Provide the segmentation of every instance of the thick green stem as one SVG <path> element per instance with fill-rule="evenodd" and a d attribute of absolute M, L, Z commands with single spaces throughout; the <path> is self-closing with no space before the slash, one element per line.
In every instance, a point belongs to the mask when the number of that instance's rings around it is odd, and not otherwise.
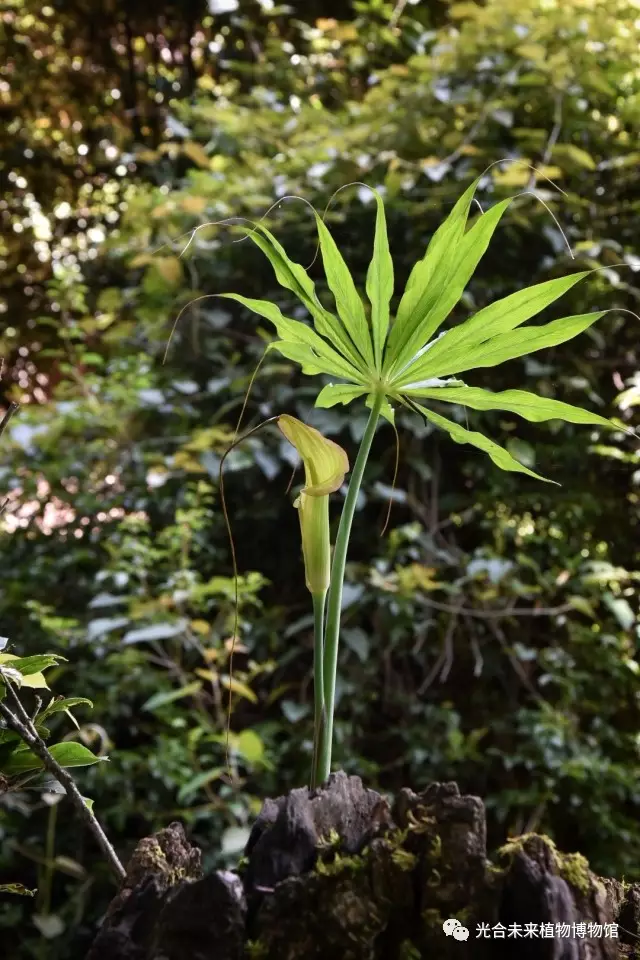
<path fill-rule="evenodd" d="M 312 594 L 314 619 L 314 668 L 313 672 L 314 684 L 314 733 L 313 760 L 311 776 L 311 789 L 319 786 L 322 781 L 319 775 L 320 750 L 326 718 L 324 695 L 324 619 L 326 592 Z"/>
<path fill-rule="evenodd" d="M 318 771 L 319 783 L 324 783 L 330 774 L 333 733 L 333 724 L 342 594 L 348 544 L 357 500 L 365 468 L 384 399 L 384 394 L 379 394 L 375 398 L 360 446 L 349 484 L 337 534 L 332 563 L 327 605 L 327 620 L 324 655 L 324 695 L 326 718 L 320 743 Z"/>

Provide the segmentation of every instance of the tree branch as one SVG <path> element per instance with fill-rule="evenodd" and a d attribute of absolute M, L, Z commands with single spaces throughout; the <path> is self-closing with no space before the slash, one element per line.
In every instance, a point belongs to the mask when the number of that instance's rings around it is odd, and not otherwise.
<path fill-rule="evenodd" d="M 559 615 L 574 610 L 574 606 L 569 603 L 562 604 L 556 607 L 524 608 L 506 608 L 502 610 L 491 610 L 469 609 L 438 602 L 428 597 L 424 597 L 423 602 L 437 610 L 448 613 L 485 619 L 494 619 L 507 618 L 512 616 L 521 617 L 552 616 Z"/>
<path fill-rule="evenodd" d="M 0 437 L 8 425 L 10 419 L 14 413 L 18 410 L 19 404 L 13 401 L 11 401 L 8 408 L 2 418 L 0 422 Z"/>
<path fill-rule="evenodd" d="M 16 711 L 11 710 L 4 702 L 0 702 L 0 711 L 9 725 L 41 760 L 44 766 L 64 788 L 77 813 L 93 835 L 106 858 L 114 874 L 120 882 L 125 879 L 126 873 L 114 849 L 95 816 L 86 804 L 71 775 L 54 758 L 43 741 L 13 688 L 11 681 L 4 675 L 3 680 L 9 697 Z"/>

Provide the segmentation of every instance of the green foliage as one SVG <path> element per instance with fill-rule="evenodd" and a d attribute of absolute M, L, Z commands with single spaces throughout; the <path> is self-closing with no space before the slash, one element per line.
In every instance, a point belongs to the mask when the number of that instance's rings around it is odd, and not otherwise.
<path fill-rule="evenodd" d="M 366 412 L 342 402 L 367 396 L 357 377 L 364 359 L 342 328 L 348 358 L 316 352 L 336 303 L 317 261 L 307 273 L 319 302 L 309 327 L 294 290 L 280 289 L 254 240 L 207 222 L 238 216 L 257 222 L 277 197 L 301 194 L 322 212 L 334 191 L 355 180 L 370 184 L 384 201 L 394 272 L 391 317 L 415 265 L 461 194 L 494 160 L 513 156 L 523 162 L 493 166 L 480 182 L 464 238 L 499 221 L 472 278 L 457 268 L 446 334 L 419 358 L 402 387 L 435 414 L 494 440 L 519 463 L 562 484 L 561 488 L 498 470 L 471 445 L 450 443 L 438 427 L 400 406 L 395 412 L 402 448 L 389 528 L 380 540 L 395 463 L 392 431 L 379 431 L 358 500 L 344 594 L 343 638 L 336 696 L 336 762 L 386 790 L 450 778 L 488 799 L 490 847 L 528 828 L 550 833 L 560 849 L 580 850 L 598 872 L 635 879 L 640 856 L 638 797 L 638 446 L 624 431 L 541 418 L 557 402 L 630 426 L 637 423 L 637 322 L 623 312 L 604 315 L 577 339 L 476 370 L 472 386 L 426 386 L 439 396 L 412 394 L 406 384 L 456 374 L 455 333 L 526 288 L 568 283 L 562 314 L 577 317 L 619 307 L 637 311 L 637 145 L 640 129 L 637 9 L 627 0 L 550 4 L 493 0 L 452 6 L 447 23 L 431 20 L 430 5 L 406 5 L 397 25 L 364 5 L 349 19 L 305 23 L 263 13 L 212 19 L 193 46 L 184 41 L 180 10 L 165 17 L 168 43 L 203 52 L 189 79 L 186 62 L 155 65 L 145 34 L 163 29 L 131 19 L 140 104 L 126 101 L 126 50 L 91 46 L 90 19 L 66 5 L 55 35 L 47 15 L 28 2 L 16 14 L 22 43 L 11 87 L 5 156 L 29 187 L 8 187 L 2 289 L 10 322 L 0 326 L 0 355 L 6 356 L 5 395 L 23 403 L 0 445 L 0 484 L 10 498 L 3 515 L 0 629 L 24 658 L 48 649 L 66 658 L 44 673 L 52 686 L 92 700 L 91 723 L 78 708 L 79 733 L 61 710 L 46 718 L 54 742 L 67 736 L 112 759 L 77 771 L 82 790 L 95 797 L 106 831 L 124 854 L 145 833 L 178 817 L 208 852 L 207 866 L 237 858 L 260 799 L 304 782 L 312 749 L 312 624 L 299 559 L 299 525 L 284 493 L 293 464 L 285 441 L 266 430 L 228 456 L 226 490 L 241 571 L 240 641 L 231 673 L 253 696 L 234 695 L 231 744 L 234 784 L 224 778 L 224 725 L 233 616 L 232 567 L 216 478 L 254 368 L 275 334 L 288 352 L 269 349 L 252 387 L 246 423 L 287 411 L 351 450 L 362 438 Z M 7 895 L 0 906 L 0 937 L 35 960 L 82 957 L 111 892 L 105 868 L 62 815 L 54 828 L 55 854 L 77 858 L 52 868 L 51 902 Z M 381 215 L 370 190 L 353 185 L 333 200 L 325 221 L 359 289 L 370 299 L 373 359 L 382 361 L 389 280 L 382 232 L 371 249 L 372 222 Z M 27 787 L 0 796 L 0 881 L 44 890 L 49 791 Z M 302 266 L 315 259 L 318 227 L 305 204 L 286 200 L 262 224 Z M 437 338 L 448 301 L 434 287 L 422 305 Z M 66 932 L 47 940 L 31 922 L 32 907 L 60 918 Z M 240 301 L 216 299 L 226 289 L 280 311 L 252 317 Z M 492 313 L 507 353 L 528 326 L 500 329 L 500 314 Z M 551 213 L 532 198 L 507 199 L 533 188 L 561 225 L 576 257 L 572 260 Z M 323 369 L 312 389 L 298 375 L 299 359 Z M 446 346 L 451 364 L 438 375 L 428 366 Z M 199 296 L 182 316 L 163 366 L 167 338 L 180 309 Z M 537 332 L 562 316 L 550 299 Z M 448 392 L 471 389 L 463 406 L 452 404 Z M 526 380 L 536 404 L 512 388 Z M 84 61 L 72 66 L 70 36 Z M 102 102 L 118 86 L 124 95 L 115 103 Z M 21 687 L 25 703 L 41 692 Z"/>
<path fill-rule="evenodd" d="M 15 714 L 12 698 L 7 696 L 7 683 L 17 690 L 23 688 L 49 689 L 42 672 L 55 666 L 67 658 L 54 654 L 36 655 L 21 658 L 4 652 L 0 657 L 0 698 L 11 712 Z M 0 719 L 0 777 L 3 783 L 3 789 L 8 792 L 23 785 L 22 775 L 44 768 L 42 760 L 33 753 L 7 721 L 3 715 Z M 97 756 L 81 743 L 68 742 L 47 745 L 51 756 L 64 768 L 92 765 L 108 758 L 104 756 Z M 38 732 L 46 743 L 51 733 L 42 723 L 46 718 L 59 711 L 65 711 L 78 727 L 77 721 L 69 711 L 69 707 L 84 704 L 92 705 L 90 700 L 78 697 L 70 698 L 53 697 L 45 707 L 39 698 L 31 717 Z"/>
<path fill-rule="evenodd" d="M 384 207 L 378 192 L 373 260 L 367 276 L 378 276 L 373 287 L 372 322 L 370 328 L 363 305 L 350 272 L 325 222 L 314 210 L 328 287 L 335 297 L 337 316 L 328 315 L 321 306 L 302 265 L 290 261 L 282 247 L 264 227 L 255 224 L 256 242 L 274 267 L 276 278 L 283 288 L 293 291 L 314 318 L 318 332 L 324 334 L 328 343 L 316 338 L 316 353 L 310 345 L 302 348 L 285 340 L 269 345 L 301 364 L 304 372 L 323 373 L 323 367 L 316 364 L 331 344 L 348 366 L 352 360 L 358 367 L 351 385 L 358 393 L 343 392 L 328 399 L 347 403 L 360 394 L 363 385 L 371 411 L 348 488 L 335 543 L 329 585 L 329 504 L 308 504 L 315 511 L 314 533 L 311 534 L 311 516 L 304 522 L 304 493 L 301 495 L 300 510 L 307 585 L 314 597 L 314 670 L 313 670 L 315 706 L 312 788 L 330 776 L 334 723 L 335 688 L 346 558 L 354 511 L 374 433 L 380 413 L 393 422 L 393 411 L 387 398 L 393 398 L 425 415 L 426 420 L 446 430 L 458 444 L 468 443 L 489 454 L 493 462 L 506 471 L 520 472 L 543 479 L 485 435 L 471 431 L 408 399 L 405 390 L 425 396 L 425 388 L 442 387 L 452 383 L 437 376 L 446 373 L 493 365 L 566 341 L 602 317 L 606 311 L 563 319 L 538 328 L 521 330 L 507 338 L 503 331 L 512 331 L 576 283 L 574 278 L 548 283 L 543 291 L 535 287 L 521 291 L 517 301 L 498 302 L 453 330 L 453 351 L 445 332 L 438 339 L 441 342 L 437 361 L 419 359 L 438 343 L 429 340 L 460 298 L 509 200 L 483 213 L 473 228 L 465 232 L 470 206 L 481 178 L 476 178 L 435 233 L 424 257 L 413 267 L 387 342 L 390 299 L 393 292 L 393 267 L 387 241 Z M 302 325 L 282 317 L 277 307 L 258 301 L 258 312 L 274 322 L 281 337 L 295 336 L 289 331 Z M 571 422 L 614 425 L 579 408 L 551 402 L 554 418 L 561 419 L 566 408 Z M 478 396 L 456 380 L 448 398 L 456 402 L 461 387 L 461 401 Z M 525 395 L 531 409 L 549 417 L 549 406 L 543 398 Z M 324 636 L 324 606 L 317 605 L 328 587 L 326 637 Z M 436 376 L 418 382 L 406 382 L 428 371 Z M 310 558 L 318 551 L 322 557 L 317 565 Z M 426 395 L 438 400 L 437 392 L 427 388 Z M 379 302 L 379 290 L 384 289 L 384 303 Z M 327 406 L 326 392 L 319 405 Z"/>

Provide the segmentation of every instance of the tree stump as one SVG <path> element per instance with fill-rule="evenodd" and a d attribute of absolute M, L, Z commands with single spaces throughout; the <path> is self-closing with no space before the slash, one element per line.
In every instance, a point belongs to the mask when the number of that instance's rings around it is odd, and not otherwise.
<path fill-rule="evenodd" d="M 388 799 L 364 787 L 360 779 L 337 772 L 319 790 L 295 789 L 285 796 L 266 800 L 253 828 L 239 872 L 218 871 L 203 877 L 200 851 L 189 844 L 178 822 L 139 843 L 127 868 L 127 878 L 108 911 L 86 960 L 407 960 L 426 958 L 465 960 L 640 960 L 640 887 L 594 876 L 581 854 L 560 854 L 549 839 L 532 833 L 509 842 L 500 852 L 496 864 L 487 860 L 484 805 L 478 797 L 461 796 L 456 783 L 432 784 L 419 795 L 404 788 L 391 808 Z"/>

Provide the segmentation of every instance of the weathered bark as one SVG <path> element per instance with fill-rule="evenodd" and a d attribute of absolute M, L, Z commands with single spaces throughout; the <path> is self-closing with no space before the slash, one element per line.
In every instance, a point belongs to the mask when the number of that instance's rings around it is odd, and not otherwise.
<path fill-rule="evenodd" d="M 615 960 L 622 957 L 640 960 L 640 886 L 596 878 L 580 854 L 561 855 L 547 838 L 529 834 L 505 845 L 495 864 L 487 861 L 484 806 L 479 798 L 460 795 L 456 784 L 433 784 L 419 795 L 403 789 L 392 809 L 385 797 L 363 787 L 359 778 L 337 773 L 319 790 L 300 789 L 265 803 L 251 833 L 240 873 L 218 871 L 203 878 L 199 851 L 188 843 L 178 822 L 140 842 L 127 869 L 127 879 L 111 906 L 86 960 L 334 960 L 417 960 L 421 957 L 448 960 Z M 470 932 L 465 946 L 443 931 L 443 921 L 456 917 Z"/>

